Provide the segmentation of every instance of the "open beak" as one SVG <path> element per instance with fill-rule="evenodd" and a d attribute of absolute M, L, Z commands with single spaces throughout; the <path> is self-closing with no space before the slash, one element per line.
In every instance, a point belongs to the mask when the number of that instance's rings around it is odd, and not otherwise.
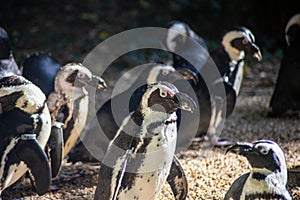
<path fill-rule="evenodd" d="M 228 152 L 232 152 L 240 155 L 246 156 L 245 155 L 252 152 L 253 150 L 253 144 L 249 143 L 242 142 L 238 142 L 226 150 L 226 155 Z"/>
<path fill-rule="evenodd" d="M 104 80 L 100 77 L 93 75 L 91 80 L 91 84 L 97 87 L 97 89 L 102 90 L 106 90 L 107 88 L 107 86 Z"/>
<path fill-rule="evenodd" d="M 176 93 L 175 95 L 177 100 L 178 108 L 184 110 L 192 112 L 197 108 L 197 106 L 195 102 L 191 97 L 184 93 Z"/>

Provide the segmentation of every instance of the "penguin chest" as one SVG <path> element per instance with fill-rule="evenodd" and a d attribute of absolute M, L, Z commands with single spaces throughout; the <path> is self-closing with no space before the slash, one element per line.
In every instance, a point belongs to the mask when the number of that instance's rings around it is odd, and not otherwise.
<path fill-rule="evenodd" d="M 243 76 L 243 65 L 244 65 L 242 61 L 240 64 L 239 62 L 239 66 L 238 64 L 235 74 L 236 72 L 233 82 L 233 88 L 236 92 L 237 96 L 238 95 L 242 84 Z"/>
<path fill-rule="evenodd" d="M 132 187 L 121 190 L 118 196 L 121 199 L 154 199 L 156 195 L 160 192 L 162 187 L 168 176 L 173 159 L 174 154 L 176 146 L 177 130 L 176 116 L 175 114 L 166 121 L 165 125 L 159 128 L 153 130 L 153 135 L 150 142 L 146 147 L 144 153 L 144 158 L 139 161 L 141 161 L 140 166 L 135 174 L 134 180 L 130 183 Z"/>
<path fill-rule="evenodd" d="M 71 119 L 69 120 L 67 124 L 65 124 L 64 133 L 64 150 L 63 157 L 64 157 L 68 154 L 71 149 L 75 144 L 80 134 L 84 128 L 86 123 L 88 111 L 88 96 L 85 96 L 75 101 L 73 105 L 74 106 Z"/>

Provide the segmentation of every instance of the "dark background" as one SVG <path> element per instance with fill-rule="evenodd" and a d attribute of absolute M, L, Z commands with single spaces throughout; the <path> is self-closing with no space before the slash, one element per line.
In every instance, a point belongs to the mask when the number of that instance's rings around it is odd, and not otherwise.
<path fill-rule="evenodd" d="M 66 1 L 52 0 L 54 1 L 38 0 L 31 0 L 23 1 L 11 0 L 2 2 L 0 8 L 0 25 L 4 27 L 9 33 L 14 46 L 15 53 L 18 62 L 21 62 L 25 55 L 37 51 L 42 51 L 51 52 L 56 58 L 62 62 L 75 61 L 81 61 L 91 49 L 108 37 L 114 34 L 131 28 L 147 26 L 154 26 L 165 27 L 167 23 L 173 20 L 181 20 L 186 22 L 202 37 L 206 40 L 210 49 L 214 49 L 220 41 L 221 37 L 226 30 L 231 28 L 236 25 L 242 25 L 247 27 L 254 33 L 256 40 L 262 51 L 265 59 L 272 57 L 281 57 L 281 51 L 284 44 L 284 28 L 289 18 L 294 14 L 300 11 L 297 1 L 255 0 L 179 0 L 173 1 L 169 0 L 153 1 L 149 0 L 129 1 L 118 0 L 108 1 L 83 0 Z"/>

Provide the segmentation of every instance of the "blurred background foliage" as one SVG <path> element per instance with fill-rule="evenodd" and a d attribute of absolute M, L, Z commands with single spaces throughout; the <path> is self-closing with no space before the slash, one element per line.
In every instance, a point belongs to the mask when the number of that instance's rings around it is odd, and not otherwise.
<path fill-rule="evenodd" d="M 181 20 L 187 23 L 202 37 L 206 40 L 210 49 L 214 49 L 219 43 L 223 34 L 229 29 L 237 25 L 242 25 L 247 27 L 253 32 L 256 37 L 257 43 L 261 48 L 265 58 L 272 57 L 280 57 L 282 48 L 284 47 L 284 28 L 289 18 L 294 14 L 300 11 L 297 1 L 285 0 L 206 0 L 166 0 L 160 1 L 148 0 L 126 1 L 120 0 L 104 1 L 88 0 L 84 1 L 76 0 L 71 1 L 61 0 L 29 0 L 25 1 L 11 0 L 4 3 L 2 2 L 0 8 L 0 25 L 4 27 L 9 33 L 12 40 L 17 58 L 22 59 L 27 54 L 37 51 L 51 51 L 61 62 L 76 61 L 81 61 L 91 49 L 108 37 L 119 32 L 132 28 L 147 26 L 152 26 L 165 27 L 167 23 L 173 20 Z"/>

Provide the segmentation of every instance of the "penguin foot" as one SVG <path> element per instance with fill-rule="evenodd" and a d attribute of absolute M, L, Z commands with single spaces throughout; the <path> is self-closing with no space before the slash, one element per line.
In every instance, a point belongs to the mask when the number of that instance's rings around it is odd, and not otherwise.
<path fill-rule="evenodd" d="M 80 172 L 74 173 L 72 173 L 60 171 L 58 175 L 52 180 L 55 182 L 68 182 L 81 176 L 81 173 Z"/>

